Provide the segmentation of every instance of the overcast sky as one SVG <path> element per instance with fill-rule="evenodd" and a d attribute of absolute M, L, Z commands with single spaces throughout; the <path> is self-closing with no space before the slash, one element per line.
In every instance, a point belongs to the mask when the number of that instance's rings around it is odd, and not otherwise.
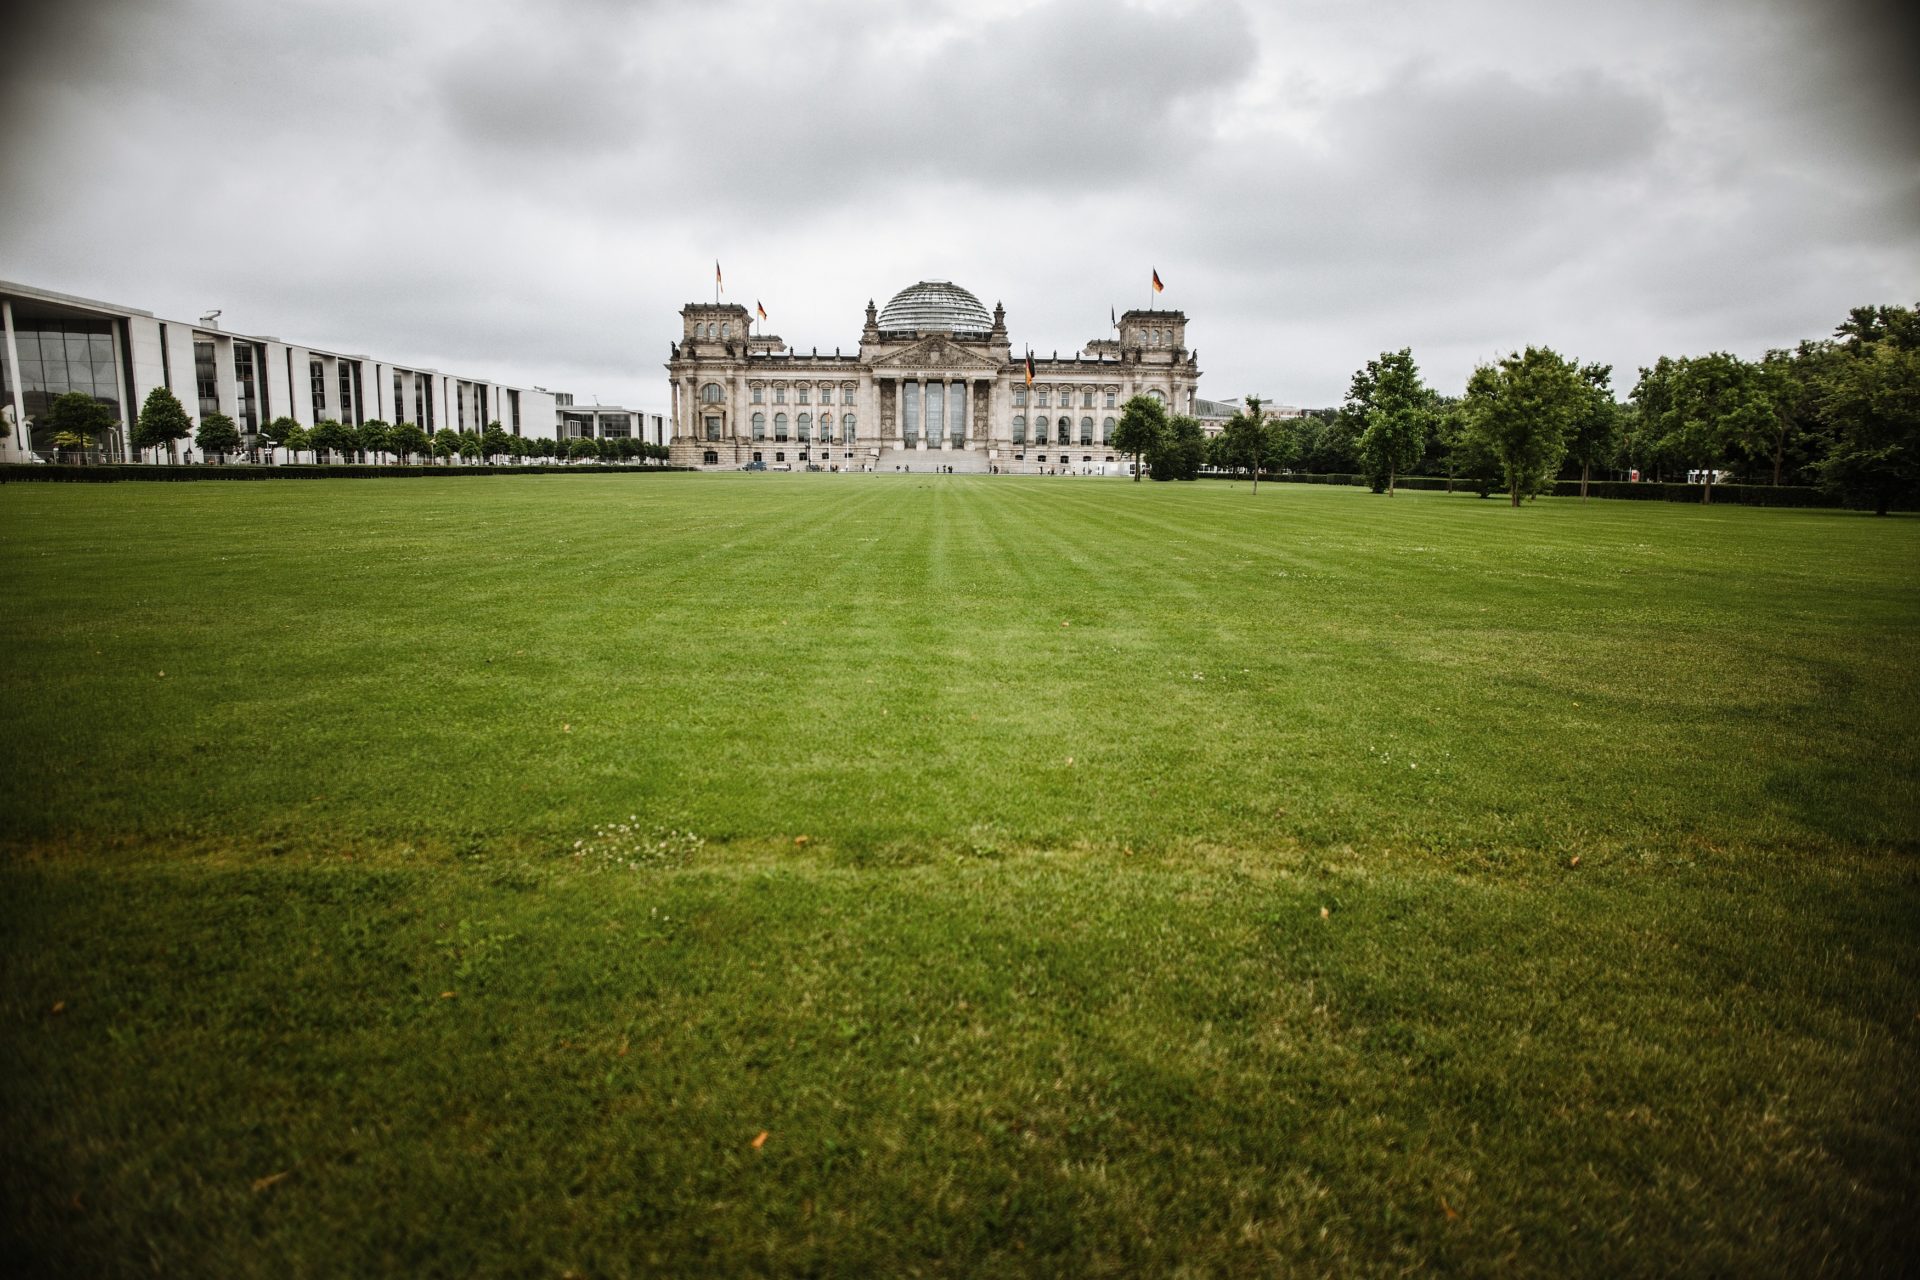
<path fill-rule="evenodd" d="M 62 3 L 5 7 L 0 277 L 189 318 L 219 306 L 228 328 L 562 390 L 607 403 L 661 405 L 679 305 L 712 298 L 714 260 L 724 265 L 728 301 L 766 304 L 774 330 L 798 348 L 856 347 L 864 307 L 921 278 L 950 279 L 1005 307 L 1015 346 L 1067 353 L 1107 333 L 1108 308 L 1146 305 L 1156 265 L 1202 359 L 1202 395 L 1331 405 L 1364 359 L 1409 344 L 1431 383 L 1456 393 L 1474 364 L 1531 343 L 1614 365 L 1621 394 L 1656 354 L 1743 353 L 1829 333 L 1852 305 L 1920 299 L 1920 42 L 1896 5 L 1860 0 L 1613 0 L 1609 3 L 1110 3 L 1093 0 L 976 0 L 940 3 L 337 2 Z"/>

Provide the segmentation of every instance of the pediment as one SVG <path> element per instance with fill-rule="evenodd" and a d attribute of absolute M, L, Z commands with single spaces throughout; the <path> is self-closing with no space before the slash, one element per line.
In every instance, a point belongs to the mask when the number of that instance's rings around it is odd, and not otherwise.
<path fill-rule="evenodd" d="M 1001 366 L 1000 362 L 970 350 L 943 336 L 933 334 L 895 352 L 873 359 L 872 366 L 875 370 L 928 369 L 957 369 L 986 372 L 997 372 Z"/>

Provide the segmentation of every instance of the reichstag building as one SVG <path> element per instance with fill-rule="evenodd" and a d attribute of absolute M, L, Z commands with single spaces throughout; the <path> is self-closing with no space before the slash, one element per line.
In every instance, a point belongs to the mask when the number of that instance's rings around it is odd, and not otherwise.
<path fill-rule="evenodd" d="M 791 351 L 778 336 L 752 334 L 748 309 L 737 304 L 689 304 L 683 308 L 683 335 L 667 365 L 672 387 L 672 460 L 678 464 L 730 469 L 758 462 L 774 467 L 808 464 L 841 469 L 1033 472 L 1114 470 L 1122 461 L 1108 445 L 1124 403 L 1137 393 L 1156 397 L 1175 413 L 1195 412 L 1199 371 L 1182 311 L 1128 310 L 1117 318 L 1118 337 L 1095 340 L 1070 357 L 1033 357 L 1014 354 L 1001 305 L 989 313 L 974 294 L 947 281 L 922 281 L 898 292 L 882 309 L 869 302 L 856 354 Z"/>

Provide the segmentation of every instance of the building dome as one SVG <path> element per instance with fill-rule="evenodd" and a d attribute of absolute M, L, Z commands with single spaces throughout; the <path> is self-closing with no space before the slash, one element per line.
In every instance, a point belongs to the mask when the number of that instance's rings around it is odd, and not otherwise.
<path fill-rule="evenodd" d="M 967 290 L 947 281 L 921 281 L 897 293 L 880 312 L 878 323 L 880 330 L 896 332 L 935 331 L 985 335 L 992 327 L 992 318 L 976 296 Z"/>

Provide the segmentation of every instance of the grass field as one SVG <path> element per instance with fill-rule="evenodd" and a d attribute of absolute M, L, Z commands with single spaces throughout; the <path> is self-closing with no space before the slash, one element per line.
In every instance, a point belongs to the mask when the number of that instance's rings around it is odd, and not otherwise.
<path fill-rule="evenodd" d="M 1548 1273 L 1902 1273 L 1920 1245 L 1920 521 L 1840 513 L 1543 500 L 1522 509 L 1436 493 L 959 477 L 679 476 L 0 488 L 0 1084 L 0 1260 L 12 1274 L 407 1275 Z"/>

